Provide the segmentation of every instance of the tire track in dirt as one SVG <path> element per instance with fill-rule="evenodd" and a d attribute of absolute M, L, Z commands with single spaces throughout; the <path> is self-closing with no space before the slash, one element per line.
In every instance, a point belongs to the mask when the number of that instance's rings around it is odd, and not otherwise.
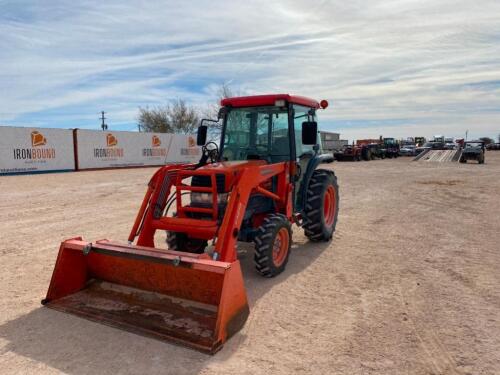
<path fill-rule="evenodd" d="M 444 374 L 449 373 L 457 375 L 464 375 L 464 373 L 458 370 L 456 362 L 453 359 L 451 355 L 444 345 L 439 339 L 436 333 L 432 328 L 428 328 L 423 324 L 419 322 L 416 314 L 408 307 L 412 305 L 407 302 L 408 298 L 407 299 L 404 293 L 401 284 L 398 284 L 401 306 L 405 313 L 407 321 L 411 324 L 412 329 L 419 341 L 421 348 L 425 353 L 429 364 L 436 373 L 437 374 Z"/>

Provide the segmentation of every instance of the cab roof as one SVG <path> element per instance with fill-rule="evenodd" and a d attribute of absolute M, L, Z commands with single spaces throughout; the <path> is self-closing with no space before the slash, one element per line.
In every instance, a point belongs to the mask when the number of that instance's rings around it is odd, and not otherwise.
<path fill-rule="evenodd" d="M 277 100 L 284 100 L 290 103 L 301 105 L 312 108 L 320 108 L 320 104 L 316 100 L 305 97 L 286 94 L 273 94 L 271 95 L 265 95 L 249 96 L 226 98 L 221 100 L 221 106 L 241 107 L 264 106 L 274 106 Z"/>

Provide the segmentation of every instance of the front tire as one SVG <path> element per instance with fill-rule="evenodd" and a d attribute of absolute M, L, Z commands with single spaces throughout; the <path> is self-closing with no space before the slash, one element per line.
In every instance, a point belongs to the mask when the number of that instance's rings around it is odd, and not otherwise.
<path fill-rule="evenodd" d="M 265 218 L 263 224 L 258 228 L 257 233 L 254 239 L 255 244 L 254 261 L 256 269 L 260 274 L 266 277 L 273 277 L 283 272 L 287 264 L 290 252 L 292 240 L 291 222 L 283 214 L 272 214 Z"/>
<path fill-rule="evenodd" d="M 304 214 L 304 222 L 303 226 L 306 236 L 312 241 L 328 241 L 332 238 L 337 222 L 339 202 L 339 193 L 337 181 L 335 174 L 331 171 L 319 169 L 314 171 L 309 183 L 306 199 Z"/>

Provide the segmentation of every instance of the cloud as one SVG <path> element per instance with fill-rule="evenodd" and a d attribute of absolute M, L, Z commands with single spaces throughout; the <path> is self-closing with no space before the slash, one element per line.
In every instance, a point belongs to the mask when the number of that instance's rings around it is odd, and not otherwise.
<path fill-rule="evenodd" d="M 107 110 L 111 128 L 134 129 L 138 106 L 157 105 L 179 96 L 200 105 L 213 101 L 214 86 L 228 81 L 238 91 L 250 94 L 276 92 L 287 92 L 328 99 L 333 105 L 321 115 L 321 128 L 340 131 L 350 139 L 383 134 L 389 136 L 431 135 L 437 133 L 460 137 L 467 128 L 472 136 L 495 135 L 500 131 L 500 17 L 500 3 L 495 0 L 484 0 L 479 4 L 463 0 L 381 1 L 316 1 L 297 0 L 212 2 L 195 0 L 188 2 L 158 1 L 61 1 L 45 2 L 0 0 L 0 86 L 3 92 L 0 104 L 0 123 L 18 125 L 98 127 L 98 111 Z"/>

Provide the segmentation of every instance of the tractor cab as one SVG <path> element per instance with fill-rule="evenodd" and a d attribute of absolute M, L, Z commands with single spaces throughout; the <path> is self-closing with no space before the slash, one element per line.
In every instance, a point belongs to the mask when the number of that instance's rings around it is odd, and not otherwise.
<path fill-rule="evenodd" d="M 283 100 L 278 100 L 278 106 L 236 107 L 227 106 L 223 112 L 224 120 L 223 134 L 221 141 L 221 160 L 226 161 L 257 160 L 265 160 L 270 163 L 295 160 L 303 155 L 314 155 L 313 144 L 302 144 L 302 124 L 306 123 L 305 131 L 314 132 L 315 108 L 289 105 Z"/>
<path fill-rule="evenodd" d="M 319 103 L 312 99 L 284 94 L 229 98 L 221 100 L 221 109 L 219 113 L 219 120 L 223 123 L 220 145 L 206 144 L 207 126 L 201 125 L 198 131 L 198 145 L 210 148 L 215 157 L 213 161 L 228 163 L 252 160 L 260 160 L 270 164 L 285 162 L 290 166 L 291 173 L 290 179 L 294 186 L 294 204 L 296 209 L 302 209 L 303 201 L 300 193 L 304 188 L 303 183 L 312 173 L 321 161 L 317 133 L 316 110 L 320 108 L 326 109 L 328 103 L 324 100 Z"/>

